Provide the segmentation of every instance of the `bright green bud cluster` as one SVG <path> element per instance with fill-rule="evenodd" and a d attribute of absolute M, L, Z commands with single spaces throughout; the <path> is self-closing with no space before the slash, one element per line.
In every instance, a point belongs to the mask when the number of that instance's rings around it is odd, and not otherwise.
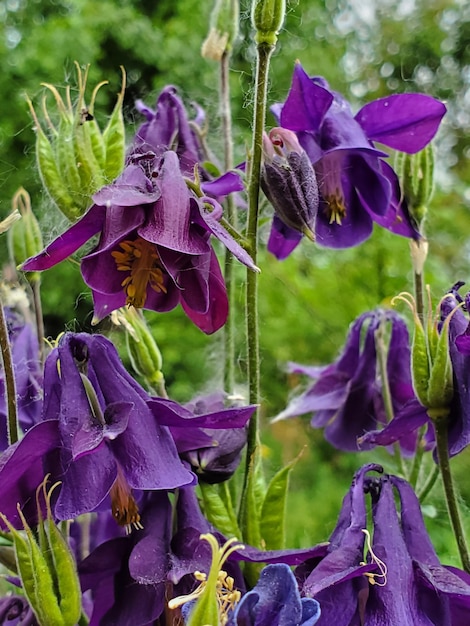
<path fill-rule="evenodd" d="M 421 404 L 426 408 L 431 418 L 437 418 L 448 414 L 449 408 L 454 394 L 453 381 L 453 372 L 449 349 L 449 325 L 452 314 L 447 317 L 439 333 L 438 327 L 439 313 L 433 318 L 430 312 L 424 326 L 416 312 L 415 304 L 411 295 L 405 293 L 400 295 L 395 299 L 400 299 L 406 302 L 412 311 L 414 319 L 414 329 L 411 354 L 411 368 L 413 385 L 416 396 Z"/>
<path fill-rule="evenodd" d="M 162 371 L 162 356 L 157 344 L 148 326 L 142 313 L 134 307 L 124 307 L 117 311 L 113 319 L 116 323 L 124 327 L 127 332 L 125 333 L 127 349 L 131 362 L 133 368 L 136 373 L 145 379 L 150 388 L 156 388 L 158 391 L 164 384 L 164 377 Z"/>
<path fill-rule="evenodd" d="M 255 40 L 257 44 L 265 43 L 274 46 L 277 41 L 277 36 L 283 24 L 286 10 L 286 0 L 253 0 L 252 9 L 252 24 L 256 32 Z"/>
<path fill-rule="evenodd" d="M 47 509 L 47 520 L 42 520 L 41 509 L 38 503 L 39 524 L 37 540 L 18 506 L 18 512 L 24 528 L 23 533 L 15 529 L 4 515 L 0 514 L 0 517 L 12 534 L 16 557 L 17 571 L 20 576 L 24 593 L 41 626 L 75 626 L 81 615 L 81 591 L 74 558 L 65 539 L 53 521 L 50 506 L 50 498 L 53 488 L 47 493 L 43 484 L 43 491 Z"/>
<path fill-rule="evenodd" d="M 211 14 L 209 33 L 202 45 L 201 52 L 203 57 L 211 60 L 220 61 L 223 55 L 231 50 L 238 35 L 239 21 L 239 0 L 217 0 Z"/>
<path fill-rule="evenodd" d="M 10 257 L 16 266 L 20 265 L 28 258 L 37 255 L 43 248 L 42 234 L 37 220 L 31 208 L 31 203 L 29 194 L 24 188 L 20 188 L 13 197 L 12 203 L 13 211 L 17 211 L 21 216 L 22 219 L 14 223 L 8 232 L 8 244 Z M 28 272 L 24 275 L 30 283 L 37 282 L 40 280 L 40 272 Z"/>
<path fill-rule="evenodd" d="M 85 103 L 85 95 L 88 67 L 83 75 L 77 62 L 78 98 L 73 106 L 71 101 L 70 88 L 66 89 L 65 103 L 55 86 L 46 83 L 42 84 L 54 95 L 59 117 L 58 126 L 54 125 L 48 112 L 45 97 L 42 103 L 43 112 L 48 132 L 44 131 L 39 121 L 31 101 L 27 100 L 35 123 L 36 137 L 36 154 L 38 167 L 42 181 L 50 196 L 60 210 L 69 220 L 74 221 L 82 216 L 91 203 L 91 197 L 97 190 L 117 177 L 123 169 L 125 153 L 125 131 L 122 110 L 125 86 L 125 73 L 122 67 L 122 87 L 112 114 L 104 130 L 101 130 L 94 116 L 94 107 L 96 96 L 99 90 L 107 81 L 99 83 L 92 92 L 90 106 Z"/>
<path fill-rule="evenodd" d="M 395 164 L 395 168 L 400 180 L 403 193 L 407 201 L 409 210 L 419 227 L 425 218 L 434 190 L 434 152 L 433 145 L 430 143 L 421 151 L 415 154 L 397 153 Z"/>

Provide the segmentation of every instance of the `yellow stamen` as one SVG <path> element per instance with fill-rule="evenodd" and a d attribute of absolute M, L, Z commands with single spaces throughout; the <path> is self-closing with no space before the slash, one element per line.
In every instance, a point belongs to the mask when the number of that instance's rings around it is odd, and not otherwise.
<path fill-rule="evenodd" d="M 144 528 L 140 521 L 140 516 L 138 506 L 132 494 L 132 492 L 119 466 L 117 478 L 110 491 L 113 517 L 120 526 L 124 526 L 128 535 L 131 531 L 133 525 L 136 530 Z"/>
<path fill-rule="evenodd" d="M 335 223 L 341 225 L 343 220 L 346 215 L 346 209 L 344 199 L 340 191 L 338 189 L 335 194 L 325 196 L 325 200 L 327 204 L 326 212 L 329 217 L 329 224 Z"/>
<path fill-rule="evenodd" d="M 119 243 L 121 250 L 113 251 L 111 254 L 115 260 L 118 271 L 123 271 L 131 273 L 121 283 L 127 296 L 126 304 L 138 308 L 142 308 L 145 304 L 147 293 L 147 284 L 158 293 L 163 292 L 167 292 L 164 282 L 165 277 L 155 245 L 139 238 L 134 241 L 127 240 Z"/>

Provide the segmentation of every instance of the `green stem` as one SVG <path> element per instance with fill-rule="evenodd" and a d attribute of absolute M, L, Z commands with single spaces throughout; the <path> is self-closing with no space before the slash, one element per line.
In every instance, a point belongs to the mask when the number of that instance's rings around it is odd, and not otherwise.
<path fill-rule="evenodd" d="M 438 465 L 434 465 L 434 466 L 425 483 L 421 489 L 418 494 L 418 498 L 421 504 L 422 504 L 432 490 L 439 476 L 440 470 Z"/>
<path fill-rule="evenodd" d="M 416 305 L 417 315 L 423 325 L 424 323 L 424 276 L 423 272 L 419 273 L 414 270 L 414 290 Z"/>
<path fill-rule="evenodd" d="M 256 67 L 253 140 L 249 167 L 247 236 L 253 261 L 257 264 L 258 224 L 260 182 L 262 155 L 262 140 L 265 122 L 268 79 L 270 58 L 275 46 L 263 43 L 257 45 L 257 63 Z M 258 274 L 248 269 L 247 273 L 246 292 L 247 357 L 248 367 L 249 400 L 250 404 L 259 404 L 260 390 L 259 330 L 258 325 Z M 256 411 L 250 421 L 248 435 L 245 480 L 245 487 L 250 465 L 253 467 L 253 457 L 257 448 L 259 439 L 259 411 Z"/>
<path fill-rule="evenodd" d="M 227 248 L 225 255 L 224 273 L 229 307 L 229 316 L 224 328 L 224 388 L 226 392 L 233 393 L 235 385 L 235 321 L 236 283 L 234 277 L 234 257 Z M 229 171 L 233 169 L 233 153 L 232 122 L 230 100 L 229 67 L 230 53 L 224 52 L 220 64 L 220 104 L 224 149 L 224 171 Z M 229 194 L 226 199 L 227 221 L 233 229 L 237 230 L 237 215 L 233 195 Z"/>
<path fill-rule="evenodd" d="M 44 326 L 40 288 L 40 280 L 35 280 L 31 285 L 34 307 L 36 327 L 39 347 L 39 356 L 41 364 L 44 364 L 45 356 Z"/>
<path fill-rule="evenodd" d="M 83 611 L 78 621 L 78 626 L 88 626 L 89 622 L 89 620 L 85 613 Z"/>
<path fill-rule="evenodd" d="M 8 443 L 11 445 L 17 442 L 19 437 L 18 431 L 17 402 L 16 388 L 12 357 L 7 324 L 2 302 L 0 302 L 0 344 L 3 363 L 5 382 L 5 386 L 7 401 L 7 423 Z"/>
<path fill-rule="evenodd" d="M 470 574 L 470 558 L 460 512 L 457 500 L 457 495 L 452 476 L 448 448 L 448 416 L 443 417 L 441 416 L 433 420 L 435 431 L 437 455 L 444 488 L 449 516 L 461 559 L 463 569 Z"/>
<path fill-rule="evenodd" d="M 394 411 L 388 376 L 387 369 L 387 355 L 388 351 L 384 341 L 385 323 L 383 320 L 375 333 L 375 342 L 380 376 L 382 383 L 382 396 L 387 423 L 390 423 L 394 417 Z M 406 470 L 401 452 L 399 443 L 393 443 L 394 457 L 397 466 L 397 470 L 404 478 L 406 475 Z"/>
<path fill-rule="evenodd" d="M 418 480 L 421 466 L 425 449 L 425 442 L 423 441 L 427 426 L 425 426 L 420 429 L 417 439 L 417 445 L 413 461 L 408 479 L 408 481 L 415 490 Z"/>

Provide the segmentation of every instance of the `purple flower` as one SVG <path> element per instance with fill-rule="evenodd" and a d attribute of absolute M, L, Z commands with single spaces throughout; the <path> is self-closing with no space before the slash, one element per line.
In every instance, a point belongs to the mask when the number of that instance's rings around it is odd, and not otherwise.
<path fill-rule="evenodd" d="M 354 116 L 347 101 L 338 93 L 331 90 L 323 77 L 308 77 L 299 62 L 295 67 L 291 88 L 284 104 L 274 106 L 273 111 L 283 127 L 297 133 L 300 144 L 307 153 L 316 171 L 320 194 L 320 204 L 315 228 L 317 242 L 326 247 L 345 248 L 359 244 L 370 236 L 374 221 L 391 231 L 409 237 L 419 237 L 401 197 L 397 176 L 383 159 L 387 154 L 375 148 L 373 142 L 379 142 L 389 147 L 412 154 L 424 148 L 433 138 L 446 109 L 443 104 L 429 96 L 421 94 L 397 94 L 368 103 Z M 279 223 L 273 222 L 273 239 L 289 238 L 289 234 L 281 231 Z M 277 248 L 273 246 L 272 252 L 277 255 Z"/>
<path fill-rule="evenodd" d="M 158 422 L 158 413 L 172 412 L 165 404 L 160 408 L 154 399 L 152 411 L 148 403 L 150 399 L 142 388 L 129 375 L 122 364 L 112 343 L 103 336 L 67 333 L 46 361 L 44 386 L 45 392 L 44 415 L 58 419 L 61 439 L 60 462 L 49 461 L 51 474 L 61 481 L 61 488 L 55 506 L 55 514 L 60 519 L 72 519 L 83 513 L 96 510 L 109 494 L 114 517 L 121 525 L 130 526 L 139 524 L 139 509 L 132 490 L 166 490 L 193 483 L 195 478 L 181 463 L 172 437 L 167 427 Z"/>
<path fill-rule="evenodd" d="M 304 564 L 296 570 L 296 576 L 301 579 L 301 593 L 318 600 L 323 610 L 317 626 L 325 626 L 336 623 L 346 626 L 376 626 L 383 624 L 453 626 L 467 625 L 470 605 L 470 576 L 457 568 L 449 568 L 441 565 L 426 531 L 418 500 L 409 484 L 397 477 L 385 475 L 378 478 L 366 477 L 368 471 L 383 471 L 380 466 L 368 465 L 357 472 L 350 490 L 345 498 L 337 526 L 330 539 L 329 554 L 321 561 Z M 372 500 L 373 541 L 364 538 L 369 537 L 364 493 L 370 493 Z M 398 511 L 393 490 L 397 491 L 400 504 Z M 364 547 L 368 553 L 365 565 L 363 555 Z"/>
<path fill-rule="evenodd" d="M 11 348 L 15 377 L 18 417 L 20 425 L 24 431 L 38 422 L 42 409 L 42 374 L 39 356 L 39 344 L 33 326 L 11 310 L 6 307 L 5 312 Z M 7 439 L 6 424 L 7 418 L 4 374 L 2 369 L 0 373 L 0 450 L 4 450 L 7 446 Z"/>
<path fill-rule="evenodd" d="M 261 572 L 258 582 L 252 590 L 245 594 L 235 608 L 226 626 L 312 626 L 317 623 L 320 616 L 320 606 L 316 600 L 309 598 L 301 598 L 296 581 L 288 565 L 281 563 L 266 566 Z"/>
<path fill-rule="evenodd" d="M 37 621 L 35 616 L 26 599 L 23 596 L 7 595 L 0 599 L 0 626 L 37 626 Z"/>
<path fill-rule="evenodd" d="M 408 333 L 404 320 L 393 311 L 378 309 L 362 315 L 351 325 L 345 346 L 341 355 L 333 364 L 323 367 L 307 367 L 296 364 L 290 364 L 290 371 L 306 374 L 317 380 L 307 391 L 292 400 L 276 418 L 278 420 L 313 412 L 311 423 L 314 428 L 325 427 L 325 438 L 338 449 L 349 451 L 367 449 L 366 441 L 363 436 L 370 431 L 375 431 L 379 425 L 385 425 L 387 421 L 382 394 L 383 388 L 378 368 L 377 333 L 382 332 L 384 325 L 390 324 L 391 332 L 386 361 L 388 384 L 395 414 L 405 408 L 422 416 L 427 414 L 415 397 L 410 375 L 410 353 Z M 416 437 L 413 433 L 405 432 L 399 439 L 405 451 L 415 451 Z"/>
<path fill-rule="evenodd" d="M 104 187 L 93 196 L 94 204 L 81 219 L 55 240 L 41 253 L 26 262 L 22 268 L 26 271 L 47 269 L 73 254 L 94 235 L 100 234 L 98 245 L 82 259 L 81 269 L 84 280 L 93 292 L 95 320 L 99 320 L 124 304 L 163 312 L 171 310 L 180 303 L 191 320 L 206 333 L 216 332 L 225 322 L 228 314 L 228 304 L 224 282 L 218 260 L 210 242 L 210 236 L 214 235 L 243 263 L 256 270 L 251 258 L 220 224 L 222 208 L 216 199 L 207 195 L 200 197 L 188 187 L 184 179 L 177 153 L 159 145 L 157 157 L 155 152 L 133 153 L 128 157 L 126 168 L 120 177 L 110 185 Z M 233 173 L 228 173 L 216 181 L 206 183 L 207 194 L 226 194 L 243 188 L 240 177 Z"/>

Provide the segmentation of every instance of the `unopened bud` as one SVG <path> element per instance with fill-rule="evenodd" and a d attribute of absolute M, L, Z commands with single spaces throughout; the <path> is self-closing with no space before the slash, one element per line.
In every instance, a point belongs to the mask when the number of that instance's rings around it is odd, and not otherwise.
<path fill-rule="evenodd" d="M 22 219 L 14 223 L 8 232 L 8 244 L 10 257 L 16 266 L 20 265 L 27 259 L 32 256 L 36 256 L 43 248 L 42 234 L 37 220 L 31 208 L 31 203 L 29 194 L 24 188 L 20 188 L 13 197 L 12 202 L 12 209 L 20 214 Z M 40 281 L 40 272 L 28 272 L 24 275 L 30 283 Z"/>
<path fill-rule="evenodd" d="M 203 57 L 211 60 L 220 61 L 223 55 L 231 50 L 238 34 L 239 18 L 239 0 L 216 0 L 211 16 L 209 33 L 202 45 L 201 52 Z"/>
<path fill-rule="evenodd" d="M 432 198 L 434 187 L 434 151 L 433 146 L 430 142 L 424 149 L 419 152 L 414 154 L 398 153 L 395 162 L 395 168 L 399 177 L 404 196 L 407 202 L 409 211 L 419 228 L 426 216 L 429 204 Z"/>
<path fill-rule="evenodd" d="M 252 25 L 256 31 L 255 40 L 257 44 L 265 43 L 269 45 L 275 45 L 277 40 L 277 36 L 283 24 L 286 10 L 286 0 L 253 0 L 252 9 Z"/>
<path fill-rule="evenodd" d="M 433 316 L 431 311 L 424 325 L 418 317 L 414 300 L 410 294 L 401 294 L 395 300 L 399 299 L 405 301 L 413 312 L 414 326 L 411 354 L 411 367 L 413 387 L 417 398 L 426 409 L 431 419 L 441 417 L 448 413 L 454 393 L 453 380 L 453 371 L 449 348 L 449 325 L 452 314 L 448 316 L 440 328 L 438 323 L 439 315 Z"/>
<path fill-rule="evenodd" d="M 125 74 L 123 69 L 123 82 L 114 110 L 103 132 L 94 117 L 94 104 L 99 89 L 106 81 L 99 83 L 92 92 L 90 105 L 86 105 L 85 96 L 88 68 L 83 74 L 77 62 L 78 98 L 76 104 L 72 106 L 69 87 L 64 100 L 55 86 L 45 83 L 44 85 L 54 96 L 59 117 L 57 127 L 53 124 L 44 99 L 42 105 L 47 132 L 42 127 L 32 103 L 28 100 L 36 131 L 36 155 L 38 167 L 43 184 L 52 199 L 59 209 L 69 220 L 74 221 L 83 215 L 91 203 L 91 196 L 104 185 L 110 182 L 120 174 L 124 166 L 125 146 L 125 132 L 122 111 L 125 83 Z"/>
<path fill-rule="evenodd" d="M 273 128 L 268 135 L 264 134 L 263 141 L 264 163 L 262 170 L 261 183 L 263 191 L 274 208 L 277 215 L 287 226 L 305 235 L 314 242 L 314 232 L 319 203 L 319 193 L 315 172 L 308 156 L 299 143 L 296 135 L 292 131 L 282 128 Z"/>

